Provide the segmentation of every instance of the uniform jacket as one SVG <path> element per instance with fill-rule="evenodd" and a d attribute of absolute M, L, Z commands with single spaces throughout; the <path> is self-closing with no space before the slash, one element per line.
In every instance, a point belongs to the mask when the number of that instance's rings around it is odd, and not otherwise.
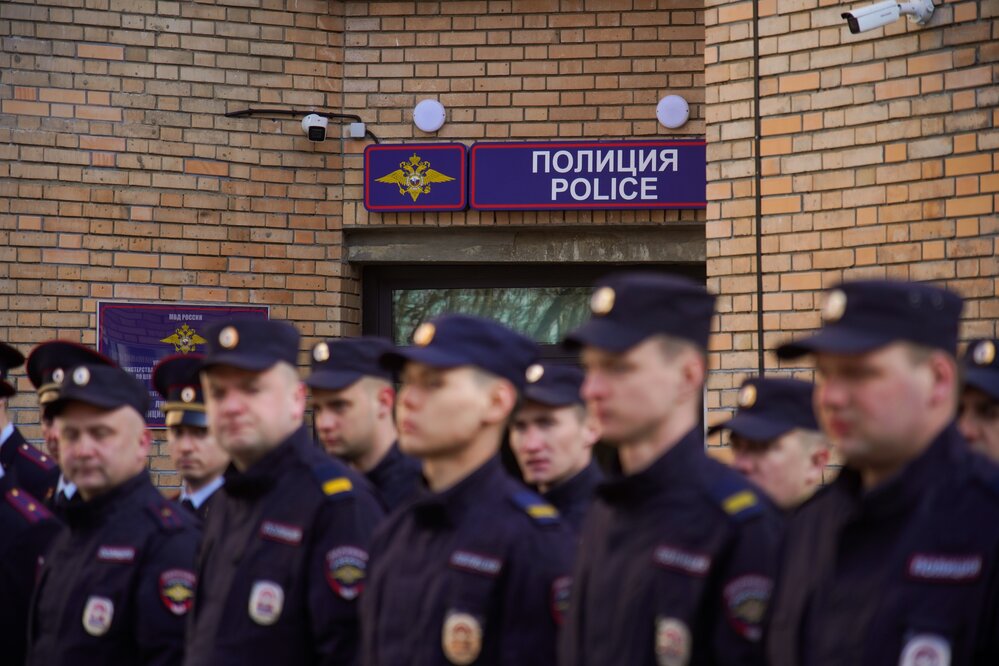
<path fill-rule="evenodd" d="M 25 490 L 34 497 L 45 502 L 51 500 L 59 475 L 58 467 L 52 458 L 27 442 L 19 430 L 15 427 L 11 435 L 0 447 L 0 461 L 6 474 L 11 476 L 13 483 Z"/>
<path fill-rule="evenodd" d="M 563 666 L 639 666 L 665 664 L 737 666 L 762 663 L 761 626 L 775 575 L 781 521 L 775 510 L 749 482 L 730 469 L 705 455 L 700 428 L 693 430 L 645 471 L 601 484 L 584 525 L 572 592 L 572 604 L 559 663 Z"/>
<path fill-rule="evenodd" d="M 374 486 L 389 513 L 416 494 L 422 486 L 422 465 L 418 460 L 406 455 L 400 451 L 396 442 L 381 461 L 365 475 Z"/>
<path fill-rule="evenodd" d="M 556 507 L 565 523 L 576 533 L 580 532 L 587 511 L 595 496 L 596 488 L 605 477 L 597 464 L 591 461 L 589 465 L 573 477 L 554 487 L 544 494 L 544 499 Z"/>

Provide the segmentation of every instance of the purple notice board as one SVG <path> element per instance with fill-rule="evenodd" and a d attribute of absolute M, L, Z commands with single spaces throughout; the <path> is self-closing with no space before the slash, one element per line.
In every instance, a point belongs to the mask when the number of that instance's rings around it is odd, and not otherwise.
<path fill-rule="evenodd" d="M 152 407 L 145 417 L 150 427 L 164 427 L 164 415 L 161 408 L 163 401 L 151 384 L 152 368 L 165 357 L 177 354 L 204 353 L 205 331 L 212 322 L 234 318 L 269 318 L 268 306 L 216 306 L 179 304 L 99 302 L 97 325 L 98 350 L 135 376 L 148 387 Z"/>
<path fill-rule="evenodd" d="M 474 143 L 470 151 L 470 204 L 473 209 L 490 210 L 577 210 L 706 208 L 706 145 L 703 139 L 650 139 L 609 141 L 493 142 Z"/>
<path fill-rule="evenodd" d="M 441 143 L 437 144 L 391 144 L 369 145 L 364 152 L 364 206 L 370 212 L 397 212 L 456 211 L 465 209 L 467 204 L 467 148 L 461 143 Z"/>

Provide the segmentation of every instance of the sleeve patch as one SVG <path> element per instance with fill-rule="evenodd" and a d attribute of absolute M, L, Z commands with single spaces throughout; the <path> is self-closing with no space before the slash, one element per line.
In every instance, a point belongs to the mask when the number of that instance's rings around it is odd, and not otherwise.
<path fill-rule="evenodd" d="M 182 616 L 189 612 L 193 604 L 196 577 L 193 572 L 181 569 L 172 569 L 163 572 L 159 578 L 159 589 L 160 597 L 168 611 L 177 616 Z"/>
<path fill-rule="evenodd" d="M 749 641 L 756 642 L 762 638 L 762 623 L 768 607 L 773 584 L 770 578 L 756 574 L 743 576 L 733 579 L 725 587 L 723 592 L 727 619 L 738 634 Z"/>
<path fill-rule="evenodd" d="M 363 589 L 368 559 L 368 553 L 364 550 L 351 546 L 341 546 L 327 552 L 325 558 L 325 574 L 331 589 L 343 599 L 350 601 L 358 597 Z"/>

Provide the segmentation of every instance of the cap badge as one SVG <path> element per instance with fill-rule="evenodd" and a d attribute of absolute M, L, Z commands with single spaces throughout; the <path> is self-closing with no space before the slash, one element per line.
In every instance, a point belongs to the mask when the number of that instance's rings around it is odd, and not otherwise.
<path fill-rule="evenodd" d="M 239 339 L 239 335 L 237 329 L 233 326 L 227 326 L 221 330 L 218 337 L 219 344 L 226 349 L 231 349 L 237 346 Z"/>
<path fill-rule="evenodd" d="M 62 383 L 65 377 L 64 369 L 60 368 L 56 368 L 52 374 L 52 381 L 56 383 Z"/>
<path fill-rule="evenodd" d="M 821 314 L 823 321 L 833 323 L 840 320 L 843 316 L 846 310 L 847 304 L 847 295 L 841 290 L 837 289 L 830 292 L 827 296 L 822 307 L 822 312 Z"/>
<path fill-rule="evenodd" d="M 414 343 L 419 346 L 426 346 L 430 344 L 434 338 L 436 332 L 436 328 L 433 323 L 425 322 L 418 327 L 414 333 L 413 338 Z"/>
<path fill-rule="evenodd" d="M 536 383 L 544 376 L 544 369 L 542 365 L 538 364 L 533 364 L 527 368 L 525 376 L 528 383 Z"/>
<path fill-rule="evenodd" d="M 985 366 L 989 365 L 995 360 L 996 354 L 996 349 L 994 343 L 989 340 L 984 340 L 974 347 L 972 356 L 973 360 L 976 365 Z"/>
<path fill-rule="evenodd" d="M 324 362 L 330 359 L 330 352 L 329 345 L 325 342 L 319 342 L 313 349 L 313 357 L 316 362 Z"/>
<path fill-rule="evenodd" d="M 449 662 L 458 666 L 465 666 L 473 663 L 478 657 L 481 651 L 482 643 L 482 628 L 478 620 L 473 616 L 467 613 L 452 612 L 447 617 L 444 624 L 442 635 L 442 649 Z"/>
<path fill-rule="evenodd" d="M 194 401 L 196 396 L 196 390 L 192 387 L 189 386 L 181 390 L 180 396 L 181 400 L 185 403 L 190 403 Z"/>
<path fill-rule="evenodd" d="M 73 383 L 79 386 L 86 386 L 90 380 L 90 372 L 86 367 L 82 366 L 75 369 L 72 376 Z"/>
<path fill-rule="evenodd" d="M 591 310 L 594 314 L 601 315 L 606 315 L 612 310 L 615 303 L 616 295 L 614 290 L 610 287 L 604 287 L 597 289 L 593 294 L 590 302 Z"/>
<path fill-rule="evenodd" d="M 739 392 L 737 402 L 739 407 L 745 409 L 751 408 L 756 403 L 757 397 L 757 388 L 752 384 L 745 384 Z"/>

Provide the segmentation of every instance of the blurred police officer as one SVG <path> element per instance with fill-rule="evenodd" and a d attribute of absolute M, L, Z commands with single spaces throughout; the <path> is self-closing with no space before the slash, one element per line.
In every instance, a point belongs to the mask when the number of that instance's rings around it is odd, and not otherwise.
<path fill-rule="evenodd" d="M 115 365 L 110 359 L 88 347 L 73 342 L 62 340 L 53 340 L 36 345 L 29 354 L 26 365 L 27 374 L 38 395 L 41 430 L 46 449 L 49 455 L 56 464 L 60 462 L 58 439 L 49 405 L 59 397 L 59 389 L 68 371 L 80 365 Z M 63 509 L 75 497 L 76 489 L 75 485 L 68 481 L 65 473 L 59 470 L 58 478 L 51 497 L 45 496 L 46 503 L 58 516 L 63 517 Z"/>
<path fill-rule="evenodd" d="M 362 600 L 365 666 L 460 664 L 507 664 L 549 666 L 555 662 L 556 628 L 568 590 L 573 535 L 558 519 L 556 510 L 505 474 L 498 453 L 503 434 L 536 351 L 533 342 L 492 321 L 463 315 L 446 315 L 417 327 L 413 345 L 382 357 L 388 367 L 402 371 L 397 411 L 402 450 L 421 459 L 429 490 L 396 512 L 379 528 L 373 545 L 369 585 Z"/>
<path fill-rule="evenodd" d="M 559 661 L 563 666 L 673 664 L 753 664 L 762 663 L 761 622 L 770 597 L 780 525 L 775 509 L 741 475 L 705 455 L 703 431 L 700 421 L 708 339 L 714 299 L 703 287 L 683 278 L 649 273 L 625 273 L 608 277 L 591 296 L 592 319 L 567 337 L 569 346 L 581 346 L 586 376 L 581 393 L 601 426 L 603 441 L 617 447 L 624 475 L 601 485 L 585 521 L 574 580 L 571 609 Z"/>
<path fill-rule="evenodd" d="M 8 399 L 16 394 L 16 387 L 7 379 L 10 371 L 24 363 L 24 357 L 16 348 L 0 342 L 0 463 L 6 474 L 12 477 L 12 481 L 36 498 L 46 500 L 53 494 L 59 472 L 55 460 L 27 442 L 21 433 L 13 424 L 8 408 Z"/>
<path fill-rule="evenodd" d="M 999 356 L 997 350 L 998 339 L 979 339 L 969 343 L 962 359 L 964 384 L 960 401 L 959 429 L 973 448 L 985 454 L 994 461 L 999 461 Z"/>
<path fill-rule="evenodd" d="M 267 664 L 354 664 L 359 637 L 357 604 L 365 579 L 370 531 L 383 515 L 379 503 L 365 480 L 315 447 L 304 424 L 305 390 L 296 370 L 299 336 L 294 326 L 282 321 L 236 320 L 213 325 L 208 331 L 202 378 L 209 428 L 231 459 L 222 490 L 207 517 L 199 564 L 200 584 L 188 637 L 184 664 L 213 666 Z"/>
<path fill-rule="evenodd" d="M 62 465 L 82 500 L 67 507 L 68 528 L 57 538 L 42 569 L 31 609 L 27 664 L 41 666 L 101 664 L 179 664 L 182 659 L 184 626 L 194 595 L 194 568 L 198 535 L 193 519 L 174 507 L 154 488 L 145 469 L 151 438 L 144 421 L 148 398 L 147 388 L 123 370 L 108 366 L 81 366 L 67 369 L 58 399 L 50 404 L 58 433 Z"/>
<path fill-rule="evenodd" d="M 789 512 L 811 496 L 821 483 L 830 452 L 827 440 L 820 430 L 814 414 L 812 399 L 814 387 L 812 383 L 788 378 L 757 377 L 748 379 L 742 384 L 738 396 L 738 411 L 734 417 L 711 428 L 709 432 L 730 430 L 729 444 L 733 454 L 733 467 L 761 488 L 779 508 Z"/>
<path fill-rule="evenodd" d="M 772 665 L 814 664 L 852 666 L 937 664 L 941 665 L 999 664 L 999 469 L 970 451 L 954 425 L 959 384 L 956 354 L 961 298 L 950 292 L 924 284 L 886 281 L 845 282 L 827 294 L 822 310 L 823 326 L 817 333 L 777 349 L 783 359 L 813 354 L 816 365 L 815 409 L 820 423 L 846 464 L 835 482 L 817 492 L 792 518 L 768 636 L 768 655 Z"/>
<path fill-rule="evenodd" d="M 584 375 L 580 369 L 572 366 L 548 364 L 534 364 L 528 368 L 522 403 L 515 412 L 510 427 L 510 445 L 525 481 L 537 487 L 545 499 L 556 507 L 564 521 L 578 534 L 597 485 L 604 476 L 592 458 L 592 449 L 600 435 L 594 419 L 589 418 L 580 391 Z"/>
<path fill-rule="evenodd" d="M 182 478 L 182 486 L 177 502 L 203 520 L 207 517 L 211 505 L 224 481 L 223 473 L 229 463 L 229 456 L 218 444 L 208 428 L 202 389 L 199 377 L 203 356 L 195 354 L 169 356 L 157 364 L 152 373 L 152 383 L 165 401 L 162 406 L 165 417 L 168 451 L 175 468 Z"/>
<path fill-rule="evenodd" d="M 379 365 L 379 357 L 393 348 L 389 340 L 370 336 L 351 339 L 329 340 L 318 343 L 312 350 L 311 372 L 304 382 L 310 387 L 317 431 L 322 444 L 328 453 L 345 461 L 368 478 L 375 487 L 387 509 L 392 510 L 414 494 L 421 486 L 420 462 L 400 452 L 396 443 L 398 436 L 393 417 L 395 397 L 391 372 Z"/>

